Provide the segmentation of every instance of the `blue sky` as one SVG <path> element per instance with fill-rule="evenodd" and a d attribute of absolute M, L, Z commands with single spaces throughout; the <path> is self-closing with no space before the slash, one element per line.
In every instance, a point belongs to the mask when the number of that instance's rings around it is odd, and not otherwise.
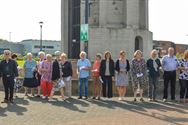
<path fill-rule="evenodd" d="M 61 40 L 60 33 L 61 32 L 60 25 L 60 0 L 0 0 L 0 17 L 1 15 L 0 24 L 0 38 L 9 40 L 10 33 L 11 31 L 11 41 L 20 41 L 24 39 L 40 39 L 40 32 L 39 21 L 44 21 L 43 30 L 43 39 L 56 40 Z M 173 41 L 177 43 L 188 43 L 188 36 L 185 35 L 188 34 L 188 0 L 149 0 L 149 25 L 150 29 L 153 33 L 153 38 L 156 40 L 166 40 Z"/>

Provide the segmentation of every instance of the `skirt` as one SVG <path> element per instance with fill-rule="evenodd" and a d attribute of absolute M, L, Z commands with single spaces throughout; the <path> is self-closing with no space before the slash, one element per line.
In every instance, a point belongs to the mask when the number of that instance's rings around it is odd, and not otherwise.
<path fill-rule="evenodd" d="M 127 73 L 120 73 L 116 75 L 116 86 L 119 87 L 125 87 L 129 85 L 129 82 Z"/>
<path fill-rule="evenodd" d="M 35 88 L 39 86 L 38 80 L 35 78 L 24 78 L 23 85 L 25 87 L 31 88 Z"/>

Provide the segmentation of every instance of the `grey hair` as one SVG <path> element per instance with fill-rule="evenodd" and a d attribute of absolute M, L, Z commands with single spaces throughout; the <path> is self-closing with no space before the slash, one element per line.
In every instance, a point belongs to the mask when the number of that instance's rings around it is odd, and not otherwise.
<path fill-rule="evenodd" d="M 45 52 L 41 51 L 37 54 L 40 56 L 40 55 L 44 55 L 45 57 Z"/>
<path fill-rule="evenodd" d="M 7 53 L 11 54 L 11 51 L 9 50 L 4 50 L 4 54 Z"/>
<path fill-rule="evenodd" d="M 27 53 L 27 58 L 29 56 L 33 56 L 32 53 L 28 52 L 30 53 Z"/>

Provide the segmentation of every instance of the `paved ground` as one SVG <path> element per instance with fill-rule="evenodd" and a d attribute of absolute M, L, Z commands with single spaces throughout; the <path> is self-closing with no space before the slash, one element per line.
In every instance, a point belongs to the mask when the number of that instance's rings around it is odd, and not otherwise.
<path fill-rule="evenodd" d="M 126 98 L 126 101 L 117 101 L 117 98 L 110 99 L 104 99 L 100 101 L 91 99 L 87 100 L 77 100 L 76 97 L 63 102 L 57 97 L 54 98 L 58 101 L 52 102 L 48 102 L 39 98 L 26 97 L 25 98 L 23 94 L 19 94 L 17 99 L 15 99 L 15 104 L 0 104 L 0 125 L 188 125 L 188 104 L 172 103 L 173 102 L 164 103 L 160 102 L 156 103 L 143 102 L 145 103 L 138 102 L 136 103 L 132 102 L 133 98 Z M 3 100 L 3 96 L 4 96 L 3 92 L 0 92 L 0 100 Z"/>

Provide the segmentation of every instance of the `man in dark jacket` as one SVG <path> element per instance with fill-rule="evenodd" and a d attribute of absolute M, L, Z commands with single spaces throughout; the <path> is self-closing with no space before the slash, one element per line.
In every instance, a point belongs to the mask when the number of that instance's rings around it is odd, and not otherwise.
<path fill-rule="evenodd" d="M 4 87 L 5 95 L 4 101 L 1 103 L 9 103 L 7 102 L 13 103 L 13 95 L 14 85 L 14 81 L 15 77 L 18 77 L 17 63 L 13 60 L 11 58 L 11 52 L 9 50 L 5 50 L 4 53 L 4 59 L 1 61 L 0 66 L 0 76 L 2 79 Z"/>
<path fill-rule="evenodd" d="M 55 54 L 56 58 L 53 63 L 52 70 L 52 81 L 54 81 L 59 80 L 60 76 L 60 69 L 59 64 L 61 52 L 59 51 L 57 51 L 53 54 Z"/>

